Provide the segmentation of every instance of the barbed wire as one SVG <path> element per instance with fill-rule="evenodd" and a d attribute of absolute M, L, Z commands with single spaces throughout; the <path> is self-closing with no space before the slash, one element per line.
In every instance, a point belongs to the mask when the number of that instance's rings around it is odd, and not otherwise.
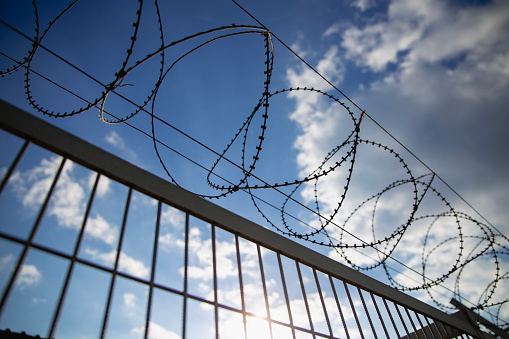
<path fill-rule="evenodd" d="M 175 130 L 213 154 L 215 159 L 207 170 L 206 185 L 217 194 L 197 194 L 205 198 L 218 199 L 243 191 L 249 194 L 254 207 L 268 224 L 282 234 L 331 249 L 345 262 L 359 271 L 368 271 L 381 267 L 393 287 L 405 291 L 425 291 L 440 309 L 449 310 L 454 309 L 435 297 L 433 288 L 443 285 L 447 281 L 453 281 L 453 298 L 466 301 L 461 288 L 462 277 L 474 261 L 489 264 L 494 268 L 494 278 L 489 278 L 485 288 L 472 308 L 478 310 L 487 310 L 496 325 L 503 326 L 508 324 L 500 315 L 502 307 L 507 307 L 509 299 L 506 295 L 496 296 L 501 284 L 507 284 L 509 272 L 504 272 L 500 258 L 509 255 L 509 239 L 490 224 L 485 224 L 456 209 L 432 183 L 437 176 L 434 171 L 415 176 L 403 156 L 387 145 L 361 137 L 361 121 L 367 113 L 334 86 L 344 96 L 362 112 L 358 118 L 346 104 L 331 94 L 321 89 L 309 87 L 291 87 L 271 91 L 270 86 L 274 68 L 274 34 L 254 18 L 260 26 L 235 24 L 208 29 L 182 38 L 169 43 L 165 42 L 163 21 L 158 1 L 154 0 L 159 36 L 159 48 L 140 59 L 132 61 L 142 21 L 142 11 L 147 5 L 143 0 L 139 0 L 132 24 L 129 46 L 119 68 L 108 83 L 101 82 L 43 45 L 43 41 L 49 31 L 79 0 L 74 1 L 51 20 L 46 28 L 42 31 L 36 0 L 32 1 L 35 26 L 33 36 L 29 37 L 1 19 L 3 25 L 30 40 L 33 44 L 27 54 L 0 71 L 2 77 L 24 69 L 25 93 L 28 103 L 37 111 L 45 115 L 58 118 L 74 116 L 98 107 L 100 120 L 109 124 L 125 123 L 141 112 L 151 116 L 151 137 L 155 153 L 163 169 L 174 184 L 185 187 L 172 174 L 159 150 L 160 142 L 156 135 L 156 121 Z M 220 40 L 254 34 L 261 36 L 264 42 L 263 84 L 258 102 L 222 151 L 218 152 L 157 116 L 155 103 L 165 79 L 170 78 L 174 66 L 203 47 Z M 351 128 L 342 141 L 332 148 L 315 169 L 290 181 L 269 181 L 261 178 L 255 171 L 261 158 L 269 125 L 270 104 L 274 97 L 290 94 L 294 95 L 311 94 L 330 101 L 351 120 Z M 102 87 L 102 92 L 83 106 L 69 110 L 55 111 L 38 102 L 32 88 L 33 62 L 42 48 Z M 356 168 L 358 156 L 365 147 L 381 152 L 397 163 L 404 176 L 397 179 L 353 208 L 345 206 Z M 126 77 L 142 65 L 157 58 L 159 62 L 156 79 L 150 92 L 140 105 L 119 93 L 118 89 L 129 84 L 125 83 Z M 385 212 L 379 207 L 384 195 L 409 186 L 410 193 L 407 200 L 412 202 L 402 224 L 384 233 L 379 225 L 378 215 Z M 426 230 L 421 238 L 413 240 L 413 246 L 421 245 L 420 264 L 407 265 L 399 250 L 411 230 Z M 340 172 L 344 175 L 343 189 L 337 192 L 338 200 L 332 209 L 330 200 L 325 205 L 320 193 L 320 180 L 331 182 L 339 179 L 330 177 Z M 263 210 L 258 201 L 263 201 L 254 193 L 263 190 L 277 191 L 283 198 L 278 219 Z M 389 270 L 389 260 L 398 263 L 422 277 L 422 284 L 410 285 L 402 281 Z M 134 108 L 120 117 L 109 114 L 107 110 L 107 99 L 113 94 L 132 104 Z M 198 37 L 204 39 L 167 66 L 165 52 L 186 42 L 198 41 Z M 218 176 L 215 172 L 222 161 L 234 166 L 243 174 L 236 181 Z M 314 217 L 311 223 L 288 219 L 290 203 L 302 208 Z M 371 239 L 355 234 L 360 222 L 354 221 L 362 214 L 370 214 L 369 231 Z M 369 264 L 358 263 L 352 251 L 373 249 L 377 256 Z M 436 263 L 438 254 L 447 252 L 454 247 L 456 252 L 447 256 L 451 261 L 446 269 L 435 272 L 444 262 Z M 242 143 L 239 163 L 228 158 L 227 154 L 235 143 Z M 310 187 L 313 191 L 312 203 L 302 203 L 297 192 Z M 439 202 L 441 206 L 431 213 L 420 213 L 430 200 Z M 248 148 L 248 134 L 255 129 L 256 142 L 250 151 Z M 298 223 L 316 226 L 302 231 Z M 255 118 L 261 119 L 261 126 L 254 127 Z M 227 185 L 216 182 L 214 178 L 222 179 Z M 465 233 L 465 224 L 474 229 Z M 449 234 L 453 224 L 456 234 Z M 470 245 L 466 252 L 466 241 Z M 191 161 L 186 155 L 180 155 Z"/>

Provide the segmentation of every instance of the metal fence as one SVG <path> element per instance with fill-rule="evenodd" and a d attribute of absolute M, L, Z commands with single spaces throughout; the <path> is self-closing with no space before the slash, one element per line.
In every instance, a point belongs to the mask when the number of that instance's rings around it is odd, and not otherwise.
<path fill-rule="evenodd" d="M 0 329 L 52 338 L 275 338 L 468 338 L 485 336 L 469 322 L 444 313 L 343 265 L 204 200 L 5 103 L 0 102 L 0 126 L 3 130 L 0 197 L 0 284 L 2 291 L 0 310 Z"/>

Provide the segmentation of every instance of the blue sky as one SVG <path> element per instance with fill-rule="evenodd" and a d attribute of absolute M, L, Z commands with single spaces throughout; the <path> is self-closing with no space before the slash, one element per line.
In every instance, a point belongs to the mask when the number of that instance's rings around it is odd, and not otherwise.
<path fill-rule="evenodd" d="M 379 123 L 445 181 L 504 235 L 508 235 L 509 173 L 507 94 L 509 87 L 509 4 L 505 1 L 374 1 L 370 0 L 344 1 L 321 0 L 287 2 L 283 1 L 238 1 L 273 33 L 273 67 L 269 93 L 303 86 L 325 91 L 347 105 L 357 121 L 362 115 L 356 105 L 369 114 L 361 123 L 359 137 L 376 143 L 358 145 L 350 181 L 347 163 L 323 177 L 314 185 L 313 181 L 298 186 L 282 187 L 281 191 L 298 201 L 285 203 L 285 196 L 272 189 L 253 190 L 254 194 L 308 224 L 288 218 L 291 229 L 304 234 L 325 221 L 301 206 L 313 208 L 318 203 L 321 214 L 367 242 L 390 235 L 410 217 L 414 195 L 411 182 L 388 191 L 378 201 L 375 233 L 370 224 L 375 195 L 396 181 L 410 179 L 400 160 L 387 149 L 376 147 L 379 143 L 398 153 L 416 178 L 430 172 L 374 123 Z M 221 155 L 251 114 L 263 95 L 266 68 L 265 41 L 260 31 L 220 38 L 178 59 L 208 39 L 248 29 L 232 28 L 190 39 L 165 50 L 163 72 L 167 72 L 156 94 L 145 108 Z M 347 139 L 355 127 L 346 108 L 317 92 L 299 90 L 271 96 L 263 145 L 253 174 L 270 184 L 292 182 L 313 174 L 330 151 Z M 114 81 L 130 47 L 138 1 L 78 2 L 48 30 L 41 44 L 104 84 Z M 11 103 L 157 175 L 169 178 L 157 157 L 150 138 L 122 123 L 112 125 L 101 122 L 97 107 L 68 118 L 48 118 L 30 106 L 24 93 L 24 69 L 0 78 L 0 98 Z M 458 254 L 457 227 L 450 217 L 439 218 L 430 229 L 431 236 L 424 243 L 430 220 L 424 215 L 448 212 L 440 197 L 445 197 L 457 211 L 463 212 L 482 223 L 488 223 L 435 176 L 430 189 L 407 231 L 392 253 L 393 257 L 422 272 L 422 252 L 429 254 L 427 273 L 433 280 L 448 272 Z M 203 31 L 234 24 L 260 26 L 232 1 L 159 3 L 165 45 Z M 30 68 L 91 102 L 100 97 L 105 88 L 39 47 L 31 61 Z M 179 186 L 202 195 L 219 194 L 207 184 L 207 171 L 163 146 L 157 148 L 169 173 Z M 64 196 L 52 215 L 63 229 L 76 232 L 75 212 L 90 187 L 87 171 L 76 165 L 67 167 L 66 189 L 75 193 Z M 149 96 L 160 76 L 161 55 L 157 54 L 127 74 L 116 91 L 139 105 Z M 242 190 L 213 202 L 264 226 L 284 228 L 279 211 L 256 199 L 261 215 L 247 194 Z M 209 170 L 213 168 L 217 155 L 157 120 L 154 126 L 157 139 Z M 25 209 L 35 202 L 23 197 L 45 179 L 57 160 L 36 151 L 32 163 L 19 170 L 11 192 Z M 29 76 L 32 98 L 52 112 L 69 112 L 85 106 L 82 100 L 54 86 L 33 73 Z M 127 68 L 158 50 L 161 44 L 155 4 L 144 3 L 136 41 Z M 488 254 L 468 264 L 461 274 L 461 294 L 476 305 L 495 274 L 493 260 Z M 107 207 L 93 216 L 91 237 L 102 237 L 102 243 L 88 246 L 87 256 L 104 264 L 111 262 L 108 239 L 115 239 L 114 226 L 120 222 L 109 219 Z M 2 7 L 0 19 L 29 36 L 34 36 L 35 25 L 31 1 L 7 1 Z M 2 24 L 0 28 L 0 52 L 16 60 L 23 60 L 32 43 Z M 327 255 L 365 268 L 377 262 L 377 253 L 371 249 L 363 250 L 368 257 L 355 250 L 337 251 L 300 241 Z M 257 148 L 263 122 L 263 106 L 254 117 L 245 138 L 245 163 L 248 168 Z M 108 94 L 104 110 L 120 118 L 129 116 L 136 108 L 115 94 Z M 40 33 L 70 2 L 39 3 Z M 221 159 L 213 171 L 235 185 L 243 178 L 241 170 Z M 390 261 L 393 277 L 400 284 L 413 287 L 418 276 Z M 241 166 L 244 130 L 224 154 L 229 160 Z M 299 60 L 274 37 L 279 38 L 354 102 L 355 106 Z M 507 238 L 496 236 L 502 275 L 508 273 Z M 126 122 L 151 134 L 150 115 L 142 111 Z M 329 237 L 352 245 L 361 243 L 333 225 L 326 226 Z M 38 284 L 37 264 L 26 265 L 26 287 Z M 464 235 L 483 235 L 480 226 L 466 219 L 461 223 Z M 504 302 L 509 294 L 507 278 L 500 281 L 493 299 Z M 345 157 L 352 144 L 347 144 L 334 154 L 324 169 Z M 143 274 L 144 268 L 125 254 L 126 269 Z M 118 307 L 129 307 L 139 295 L 126 292 Z M 1 150 L 6 159 L 16 150 L 12 142 L 3 142 Z M 461 261 L 476 251 L 476 241 L 467 242 Z M 2 55 L 0 61 L 1 71 L 11 68 L 14 63 Z M 346 182 L 350 185 L 339 212 L 332 215 L 340 202 Z M 118 188 L 103 182 L 104 198 Z M 386 281 L 385 273 L 380 269 L 365 272 Z M 421 194 L 432 176 L 425 176 L 417 186 Z M 500 308 L 500 319 L 509 320 L 509 307 Z M 168 225 L 182 223 L 178 216 L 168 215 Z M 212 175 L 211 181 L 221 186 L 230 184 Z M 454 290 L 455 274 L 443 284 Z M 139 197 L 140 204 L 153 207 L 146 197 Z M 313 238 L 317 241 L 329 241 L 323 233 Z M 378 249 L 387 250 L 397 244 L 389 242 Z M 429 301 L 429 295 L 419 291 L 415 295 Z M 248 182 L 262 186 L 255 178 Z M 61 242 L 48 236 L 45 241 Z"/>

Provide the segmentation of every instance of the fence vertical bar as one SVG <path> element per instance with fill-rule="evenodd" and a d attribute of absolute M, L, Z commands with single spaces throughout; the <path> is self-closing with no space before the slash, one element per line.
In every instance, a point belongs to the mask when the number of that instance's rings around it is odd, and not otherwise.
<path fill-rule="evenodd" d="M 350 339 L 350 335 L 349 334 L 348 329 L 341 306 L 340 305 L 339 299 L 333 282 L 333 278 L 329 275 L 329 279 L 331 287 L 336 303 L 345 331 L 345 333 L 348 339 Z"/>
<path fill-rule="evenodd" d="M 428 318 L 429 317 L 424 316 L 424 320 L 425 319 L 429 329 L 434 338 L 438 338 L 435 332 L 437 331 L 437 328 L 435 322 L 431 323 L 430 322 Z M 438 332 L 439 336 L 441 335 Z"/>
<path fill-rule="evenodd" d="M 279 252 L 277 254 L 279 268 L 282 282 L 283 291 L 285 296 L 285 300 L 289 317 L 289 321 L 291 328 L 293 338 L 297 337 L 296 336 L 291 309 L 288 292 L 282 264 L 281 256 Z"/>
<path fill-rule="evenodd" d="M 447 332 L 440 321 L 437 321 L 437 319 L 434 319 L 434 322 L 437 330 L 441 338 L 444 338 L 444 336 L 447 336 Z"/>
<path fill-rule="evenodd" d="M 273 338 L 272 323 L 269 304 L 267 291 L 265 277 L 262 259 L 261 251 L 259 243 L 256 243 L 257 247 L 258 258 L 261 277 L 264 296 L 266 309 L 266 314 L 267 314 L 269 330 L 271 339 Z"/>
<path fill-rule="evenodd" d="M 247 327 L 246 310 L 245 303 L 244 290 L 242 274 L 241 261 L 240 248 L 239 243 L 239 239 L 238 234 L 235 234 L 236 256 L 237 254 L 237 263 L 239 279 L 239 284 L 241 300 L 242 314 L 243 318 L 244 336 L 247 339 Z"/>
<path fill-rule="evenodd" d="M 344 287 L 350 304 L 352 312 L 356 321 L 357 327 L 358 325 L 359 332 L 362 338 L 364 339 L 364 336 L 361 325 L 356 312 L 354 304 L 347 286 L 346 282 L 343 281 Z"/>
<path fill-rule="evenodd" d="M 410 333 L 406 325 L 405 321 L 402 316 L 398 306 L 399 305 L 395 303 L 395 308 L 402 323 L 408 337 L 410 338 Z"/>
<path fill-rule="evenodd" d="M 219 327 L 218 306 L 218 302 L 217 287 L 218 289 L 217 279 L 216 248 L 215 225 L 211 223 L 211 240 L 212 254 L 213 278 L 214 300 L 214 311 L 215 331 L 215 335 L 216 339 L 219 339 Z"/>
<path fill-rule="evenodd" d="M 417 312 L 413 311 L 415 314 L 421 328 L 424 335 L 425 339 L 432 339 L 427 337 L 429 336 L 426 333 L 425 328 L 420 318 L 419 319 L 419 314 Z"/>
<path fill-rule="evenodd" d="M 450 335 L 454 333 L 450 326 L 446 325 L 442 323 L 442 327 L 443 326 L 445 331 L 447 335 Z"/>
<path fill-rule="evenodd" d="M 434 335 L 432 327 L 426 316 L 423 315 L 424 321 L 425 319 L 426 324 L 425 328 L 427 328 L 431 334 L 432 338 L 436 338 L 435 333 Z"/>
<path fill-rule="evenodd" d="M 318 276 L 315 269 L 313 267 L 313 272 L 317 289 L 321 302 L 324 313 L 325 318 L 329 331 L 329 335 L 332 339 L 333 336 L 333 333 L 331 325 L 325 303 L 322 293 L 322 292 L 318 278 Z"/>
<path fill-rule="evenodd" d="M 411 317 L 410 312 L 409 314 L 408 308 L 404 307 L 406 308 L 404 308 L 409 320 L 412 327 L 416 336 L 416 337 L 420 339 L 420 336 L 413 320 Z"/>
<path fill-rule="evenodd" d="M 369 323 L 373 333 L 375 339 L 378 339 L 374 325 L 372 321 L 366 304 L 360 289 L 357 285 L 357 290 L 361 300 L 363 306 Z"/>
<path fill-rule="evenodd" d="M 384 331 L 386 335 L 387 338 L 389 338 L 388 330 L 387 329 L 385 325 L 385 323 L 383 319 L 380 311 L 377 304 L 373 294 L 372 292 L 369 292 L 371 296 L 372 301 L 381 323 Z"/>
<path fill-rule="evenodd" d="M 395 322 L 393 316 L 392 318 L 392 313 L 389 309 L 387 302 L 385 298 L 382 298 L 383 301 L 386 309 L 391 321 L 396 333 L 399 339 L 401 336 Z"/>
<path fill-rule="evenodd" d="M 311 328 L 313 338 L 315 338 L 315 333 L 310 311 L 306 293 L 302 277 L 302 274 L 300 268 L 299 263 L 296 259 L 295 262 L 299 279 L 304 301 L 305 306 L 309 321 L 310 325 L 310 330 Z"/>
<path fill-rule="evenodd" d="M 147 339 L 149 334 L 150 319 L 154 285 L 155 275 L 157 256 L 158 245 L 160 226 L 160 222 L 162 202 L 158 200 L 158 205 L 157 212 L 154 239 L 154 244 L 152 258 L 151 273 L 149 287 L 149 293 L 147 306 L 146 319 L 144 338 Z"/>
<path fill-rule="evenodd" d="M 189 250 L 189 215 L 190 214 L 186 213 L 185 226 L 185 238 L 184 243 L 185 241 L 184 250 L 184 275 L 183 298 L 184 296 L 183 304 L 183 308 L 182 335 L 182 339 L 186 339 L 186 334 L 187 312 L 187 301 L 188 297 L 187 292 L 188 270 Z"/>

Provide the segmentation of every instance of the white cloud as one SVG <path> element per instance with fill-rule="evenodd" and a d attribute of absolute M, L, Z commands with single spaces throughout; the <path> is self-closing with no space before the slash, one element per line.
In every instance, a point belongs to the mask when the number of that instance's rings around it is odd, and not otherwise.
<path fill-rule="evenodd" d="M 169 224 L 176 227 L 180 227 L 183 226 L 185 219 L 185 214 L 181 211 L 171 207 L 166 207 L 166 208 L 161 214 L 161 223 L 164 224 Z"/>
<path fill-rule="evenodd" d="M 201 234 L 198 228 L 192 227 L 189 232 L 189 250 L 191 255 L 195 257 L 197 261 L 195 265 L 189 265 L 188 270 L 188 277 L 194 279 L 200 279 L 209 280 L 213 278 L 212 247 L 212 242 L 211 238 L 203 240 Z M 218 279 L 224 279 L 231 276 L 238 276 L 235 258 L 236 254 L 236 249 L 235 244 L 224 241 L 216 241 L 216 254 L 217 272 L 216 272 Z M 249 269 L 247 266 L 245 273 L 249 274 Z M 170 237 L 166 236 L 165 240 L 169 241 Z M 182 275 L 183 273 L 183 268 L 179 270 Z"/>
<path fill-rule="evenodd" d="M 212 265 L 208 265 L 203 267 L 195 266 L 189 266 L 188 268 L 187 275 L 188 273 L 188 278 L 193 279 L 201 279 L 210 280 L 212 276 Z M 180 272 L 183 273 L 182 269 Z"/>
<path fill-rule="evenodd" d="M 375 0 L 353 0 L 351 4 L 352 7 L 355 7 L 362 11 L 364 11 L 370 8 L 375 4 Z"/>
<path fill-rule="evenodd" d="M 142 278 L 149 278 L 150 270 L 142 261 L 134 259 L 125 253 L 121 251 L 119 261 L 119 270 L 124 271 L 129 274 Z M 117 251 L 115 250 L 105 253 L 101 253 L 98 251 L 87 248 L 85 251 L 86 254 L 90 256 L 95 260 L 97 260 L 105 264 L 111 265 L 115 262 Z"/>
<path fill-rule="evenodd" d="M 229 301 L 234 305 L 240 305 L 241 296 L 240 293 L 240 289 L 236 288 L 232 289 L 222 289 L 220 287 L 217 291 L 217 297 L 219 302 L 222 303 L 225 301 Z M 214 296 L 212 291 L 210 294 L 211 295 L 207 295 L 207 299 L 209 300 L 213 300 Z"/>
<path fill-rule="evenodd" d="M 2 271 L 7 268 L 14 259 L 14 255 L 13 254 L 9 254 L 0 258 L 0 271 Z"/>
<path fill-rule="evenodd" d="M 302 48 L 302 44 L 305 40 L 305 34 L 301 31 L 299 31 L 295 33 L 297 33 L 297 37 L 296 41 L 291 44 L 290 48 L 301 57 L 307 57 L 311 54 L 313 53 L 308 49 Z"/>
<path fill-rule="evenodd" d="M 333 46 L 325 53 L 325 57 L 321 59 L 316 67 L 317 71 L 333 83 L 336 84 L 340 83 L 343 79 L 344 67 L 338 54 L 339 50 L 337 46 Z M 323 88 L 326 87 L 330 88 L 323 79 L 310 69 L 304 67 L 299 70 L 300 73 L 291 68 L 287 70 L 287 78 L 289 81 L 291 87 L 308 87 L 325 89 Z M 294 95 L 290 94 L 291 97 L 296 95 L 294 91 Z"/>
<path fill-rule="evenodd" d="M 176 333 L 161 326 L 156 323 L 152 322 L 149 322 L 149 327 L 148 338 L 151 339 L 180 339 L 181 337 L 177 334 Z M 138 328 L 134 328 L 130 331 L 137 334 L 141 334 L 141 335 L 145 333 L 145 329 L 144 327 L 140 327 Z"/>
<path fill-rule="evenodd" d="M 110 245 L 114 243 L 117 237 L 118 227 L 114 225 L 112 225 L 104 219 L 101 215 L 98 214 L 93 217 L 88 218 L 85 230 L 86 230 L 86 233 L 97 239 L 99 239 Z"/>
<path fill-rule="evenodd" d="M 110 190 L 110 187 L 111 179 L 105 176 L 101 176 L 96 190 L 96 194 L 98 197 L 102 197 L 106 195 Z M 92 188 L 96 179 L 97 174 L 95 173 L 91 173 L 89 177 L 89 182 L 88 180 L 89 188 Z"/>
<path fill-rule="evenodd" d="M 164 250 L 168 250 L 172 247 L 176 247 L 182 249 L 186 246 L 184 240 L 174 236 L 174 234 L 170 233 L 166 233 L 159 236 L 159 241 L 162 246 L 160 247 Z"/>
<path fill-rule="evenodd" d="M 355 60 L 358 65 L 366 66 L 375 71 L 379 71 L 384 70 L 389 63 L 394 63 L 398 62 L 398 54 L 412 49 L 423 37 L 430 27 L 446 18 L 444 11 L 445 7 L 443 2 L 431 0 L 417 2 L 404 0 L 395 0 L 390 3 L 388 10 L 388 17 L 387 21 L 381 21 L 368 25 L 364 28 L 352 27 L 343 33 L 343 38 L 342 45 L 347 51 L 347 57 Z"/>
<path fill-rule="evenodd" d="M 201 238 L 201 233 L 199 229 L 193 226 L 189 231 L 189 240 L 188 247 L 191 255 L 197 258 L 198 262 L 196 263 L 200 266 L 194 265 L 189 265 L 188 270 L 188 277 L 195 279 L 199 279 L 210 280 L 212 277 L 212 247 L 211 238 L 203 240 Z M 183 268 L 179 271 L 183 274 Z"/>
<path fill-rule="evenodd" d="M 123 252 L 120 252 L 119 265 L 120 270 L 123 270 L 130 274 L 143 278 L 148 278 L 150 273 L 149 268 L 141 261 L 135 259 L 129 256 Z M 114 251 L 114 255 L 116 255 L 116 251 Z"/>
<path fill-rule="evenodd" d="M 88 176 L 88 183 L 81 184 L 75 177 L 74 171 L 75 165 L 70 161 L 66 161 L 60 175 L 48 209 L 47 214 L 56 218 L 59 225 L 66 228 L 79 229 L 82 225 L 86 202 L 88 198 L 85 193 L 85 185 L 91 185 L 90 180 L 95 180 L 95 175 Z M 42 159 L 40 164 L 31 169 L 21 172 L 16 170 L 11 179 L 16 196 L 22 202 L 23 206 L 34 211 L 38 209 L 42 203 L 53 181 L 56 172 L 61 162 L 61 158 L 57 157 L 53 157 L 48 159 Z M 98 214 L 93 217 L 88 217 L 86 229 L 87 234 L 108 244 L 113 244 L 117 236 L 118 228 L 114 225 L 109 224 L 101 215 Z M 102 196 L 109 191 L 110 179 L 105 177 L 101 177 L 98 188 L 98 196 Z"/>
<path fill-rule="evenodd" d="M 376 255 L 370 256 L 365 254 L 365 250 L 361 251 L 356 249 L 344 249 L 342 253 L 338 248 L 338 250 L 333 249 L 328 252 L 328 257 L 344 264 L 349 265 L 344 256 L 347 256 L 349 260 L 359 267 L 363 267 L 375 264 L 378 260 L 378 257 Z"/>
<path fill-rule="evenodd" d="M 244 298 L 247 310 L 257 315 L 266 316 L 266 312 L 264 295 L 261 286 L 261 281 L 258 281 L 258 283 L 244 283 L 243 294 L 244 292 Z M 258 280 L 260 279 L 258 276 Z"/>
<path fill-rule="evenodd" d="M 42 298 L 38 298 L 34 297 L 32 300 L 32 301 L 34 304 L 45 303 L 47 302 L 47 299 Z"/>
<path fill-rule="evenodd" d="M 114 131 L 110 131 L 108 135 L 105 137 L 105 141 L 109 144 L 117 148 L 123 148 L 125 147 L 125 143 L 123 139 Z"/>
<path fill-rule="evenodd" d="M 307 293 L 307 301 L 314 326 L 320 323 L 325 323 L 325 316 L 319 293 Z M 293 299 L 290 300 L 293 322 L 296 324 L 309 324 L 305 303 L 303 299 Z M 329 297 L 324 293 L 323 297 L 326 305 L 335 305 L 336 303 L 335 298 Z M 328 315 L 331 322 L 336 323 L 340 316 L 338 312 L 330 312 Z M 283 313 L 288 313 L 286 303 L 275 308 L 274 313 L 282 312 Z"/>
<path fill-rule="evenodd" d="M 174 245 L 173 237 L 171 233 L 167 233 L 160 236 L 159 237 L 159 244 L 160 242 L 163 246 L 163 248 L 168 248 Z"/>
<path fill-rule="evenodd" d="M 40 207 L 53 181 L 53 178 L 61 162 L 61 157 L 53 157 L 49 159 L 42 159 L 40 164 L 32 169 L 24 172 L 17 171 L 13 173 L 9 181 L 13 183 L 13 187 L 16 195 L 22 202 L 23 206 L 35 210 Z"/>
<path fill-rule="evenodd" d="M 121 252 L 119 262 L 119 268 L 126 271 L 127 273 L 143 278 L 148 278 L 150 271 L 148 267 L 144 265 L 144 263 L 129 256 L 123 252 Z"/>
<path fill-rule="evenodd" d="M 236 249 L 235 244 L 224 241 L 222 242 L 217 242 L 216 247 L 216 260 L 217 276 L 220 280 L 230 276 L 234 276 L 238 275 L 236 262 L 235 257 L 236 253 Z"/>
<path fill-rule="evenodd" d="M 136 308 L 136 295 L 132 293 L 124 293 L 123 295 L 123 299 L 124 307 L 129 310 L 132 310 Z"/>
<path fill-rule="evenodd" d="M 58 181 L 57 187 L 52 196 L 52 204 L 50 205 L 49 214 L 56 217 L 60 225 L 70 228 L 79 228 L 82 222 L 85 205 L 85 193 L 83 187 L 77 182 L 72 179 L 73 163 L 68 161 L 64 166 L 64 168 Z"/>
<path fill-rule="evenodd" d="M 132 197 L 133 205 L 135 205 L 131 208 L 140 209 L 140 208 L 144 210 L 145 206 L 150 206 L 149 209 L 153 206 L 157 206 L 158 203 L 157 200 L 143 194 L 134 194 Z"/>
<path fill-rule="evenodd" d="M 468 66 L 460 72 L 454 72 L 449 75 L 460 83 L 466 84 L 474 79 L 465 76 L 465 71 L 474 74 L 478 72 L 499 72 L 507 75 L 509 61 L 507 57 L 508 48 L 506 42 L 509 35 L 507 31 L 509 20 L 509 4 L 505 1 L 494 1 L 486 5 L 458 8 L 442 1 L 432 0 L 422 1 L 394 0 L 389 4 L 387 20 L 378 21 L 362 28 L 351 27 L 343 33 L 342 47 L 346 49 L 346 55 L 360 65 L 375 71 L 383 71 L 390 63 L 398 65 L 402 74 L 417 72 L 424 64 L 452 60 L 465 56 L 463 61 L 457 60 L 462 65 Z M 509 80 L 505 80 L 503 85 L 507 84 Z"/>
<path fill-rule="evenodd" d="M 30 287 L 35 286 L 41 281 L 42 275 L 39 271 L 36 266 L 32 265 L 23 265 L 16 279 L 16 284 L 22 289 Z"/>
<path fill-rule="evenodd" d="M 323 34 L 322 37 L 326 37 L 331 36 L 338 34 L 341 30 L 342 25 L 341 27 L 340 23 L 335 23 L 329 27 Z"/>
<path fill-rule="evenodd" d="M 110 131 L 108 135 L 105 137 L 105 141 L 110 145 L 119 150 L 125 153 L 129 159 L 134 160 L 138 159 L 136 154 L 133 150 L 128 147 L 124 140 L 119 134 L 114 131 Z"/>

